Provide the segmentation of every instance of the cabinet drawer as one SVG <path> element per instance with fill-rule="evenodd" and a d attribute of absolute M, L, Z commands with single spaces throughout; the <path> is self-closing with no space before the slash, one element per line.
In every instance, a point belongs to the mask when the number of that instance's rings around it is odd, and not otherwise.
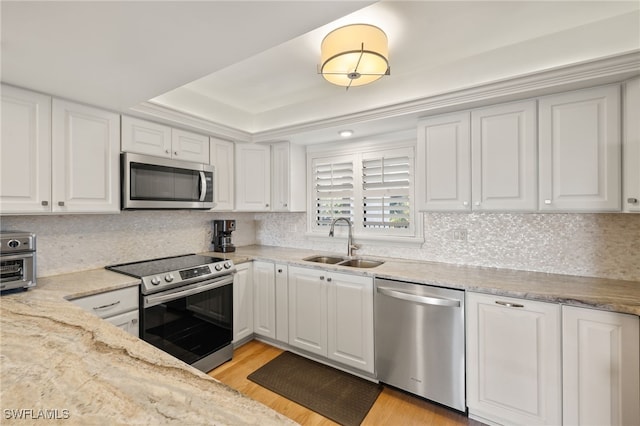
<path fill-rule="evenodd" d="M 139 287 L 133 286 L 113 291 L 107 292 L 72 300 L 72 302 L 85 310 L 103 318 L 138 309 Z"/>

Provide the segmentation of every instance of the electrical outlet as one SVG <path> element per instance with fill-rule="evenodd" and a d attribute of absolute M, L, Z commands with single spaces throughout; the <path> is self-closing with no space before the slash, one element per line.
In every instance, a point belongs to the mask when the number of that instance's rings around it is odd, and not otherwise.
<path fill-rule="evenodd" d="M 465 229 L 455 229 L 457 230 L 453 230 L 453 240 L 455 241 L 466 242 L 467 240 L 467 230 Z"/>

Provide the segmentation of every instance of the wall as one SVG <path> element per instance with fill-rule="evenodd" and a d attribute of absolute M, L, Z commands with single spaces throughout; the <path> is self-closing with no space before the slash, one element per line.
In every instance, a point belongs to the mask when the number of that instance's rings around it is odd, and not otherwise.
<path fill-rule="evenodd" d="M 421 248 L 405 248 L 363 243 L 357 255 L 375 255 L 460 264 L 517 269 L 585 276 L 593 276 L 640 281 L 640 215 L 622 214 L 499 214 L 481 213 L 463 214 L 429 213 L 424 215 L 424 229 L 425 241 Z M 306 217 L 304 213 L 256 214 L 256 239 L 259 244 L 326 250 L 346 254 L 346 240 L 310 240 L 303 236 L 306 226 Z M 453 230 L 466 229 L 468 236 L 467 242 L 454 241 L 452 237 Z"/>
<path fill-rule="evenodd" d="M 237 229 L 232 236 L 236 245 L 249 245 L 255 243 L 255 224 L 252 214 L 228 214 L 193 211 L 124 211 L 119 214 L 105 215 L 10 216 L 1 218 L 1 229 L 22 230 L 34 232 L 37 237 L 37 276 L 47 276 L 82 270 L 101 268 L 106 265 L 181 254 L 202 252 L 212 250 L 212 228 L 211 221 L 215 219 L 237 219 Z"/>
<path fill-rule="evenodd" d="M 393 247 L 354 240 L 362 245 L 357 255 L 377 255 L 412 259 L 577 275 L 605 277 L 640 281 L 640 215 L 620 214 L 430 214 L 424 214 L 425 243 L 419 248 Z M 193 211 L 125 211 L 115 215 L 14 216 L 1 218 L 1 229 L 21 229 L 35 232 L 38 239 L 38 277 L 97 268 L 110 264 L 151 258 L 211 250 L 211 219 L 237 219 L 237 228 L 232 238 L 237 246 L 259 244 L 330 251 L 342 254 L 346 252 L 345 239 L 306 238 L 306 213 L 212 213 Z M 453 241 L 452 232 L 457 229 L 466 229 L 469 237 L 466 242 Z"/>

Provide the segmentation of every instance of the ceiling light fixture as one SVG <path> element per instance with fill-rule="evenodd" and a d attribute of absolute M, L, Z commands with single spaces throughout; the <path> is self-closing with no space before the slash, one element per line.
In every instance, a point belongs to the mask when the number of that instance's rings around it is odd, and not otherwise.
<path fill-rule="evenodd" d="M 374 82 L 385 75 L 390 75 L 390 69 L 388 61 L 388 42 L 386 34 L 378 27 L 367 24 L 352 24 L 335 29 L 324 38 L 321 44 L 321 63 L 319 71 L 328 82 L 348 88 L 352 86 L 359 86 Z"/>
<path fill-rule="evenodd" d="M 341 137 L 346 138 L 350 137 L 355 133 L 351 130 L 342 130 L 338 132 Z"/>

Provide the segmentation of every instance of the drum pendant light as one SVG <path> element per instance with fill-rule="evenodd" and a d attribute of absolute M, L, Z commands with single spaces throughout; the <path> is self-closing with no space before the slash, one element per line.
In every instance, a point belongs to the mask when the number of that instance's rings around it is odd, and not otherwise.
<path fill-rule="evenodd" d="M 336 85 L 349 87 L 365 85 L 373 82 L 385 75 L 390 75 L 390 68 L 388 62 L 388 42 L 386 34 L 378 27 L 367 24 L 352 24 L 335 29 L 324 38 L 321 44 L 321 59 L 320 72 L 327 81 Z"/>

